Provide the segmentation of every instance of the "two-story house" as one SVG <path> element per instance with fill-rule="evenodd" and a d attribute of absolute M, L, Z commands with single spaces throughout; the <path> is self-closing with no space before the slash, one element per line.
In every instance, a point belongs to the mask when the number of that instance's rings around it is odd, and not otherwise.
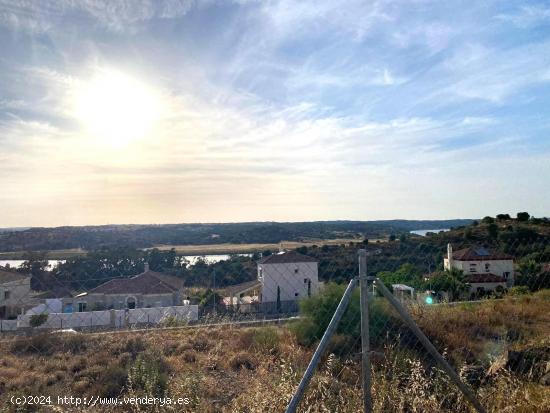
<path fill-rule="evenodd" d="M 484 247 L 471 247 L 453 251 L 451 243 L 447 245 L 447 256 L 444 260 L 444 268 L 447 270 L 455 268 L 463 271 L 466 280 L 470 285 L 470 293 L 474 293 L 486 291 L 491 291 L 501 288 L 511 288 L 514 284 L 514 268 L 513 257 L 505 253 L 493 251 Z"/>
<path fill-rule="evenodd" d="M 318 263 L 314 258 L 301 254 L 295 251 L 288 251 L 270 255 L 261 259 L 258 263 L 257 267 L 258 275 L 258 280 L 261 284 L 261 294 L 260 301 L 264 303 L 280 301 L 296 301 L 302 298 L 311 296 L 319 291 L 318 270 Z"/>
<path fill-rule="evenodd" d="M 0 318 L 12 318 L 23 312 L 32 303 L 30 283 L 32 277 L 11 271 L 0 269 Z"/>

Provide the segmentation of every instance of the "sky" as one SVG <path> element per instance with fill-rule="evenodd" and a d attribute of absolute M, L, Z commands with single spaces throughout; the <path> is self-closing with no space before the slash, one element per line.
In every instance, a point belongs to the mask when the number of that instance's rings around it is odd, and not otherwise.
<path fill-rule="evenodd" d="M 536 216 L 550 216 L 550 4 L 546 1 L 379 1 L 131 0 L 0 0 L 0 227 L 148 223 L 278 221 L 472 218 L 526 210 Z"/>

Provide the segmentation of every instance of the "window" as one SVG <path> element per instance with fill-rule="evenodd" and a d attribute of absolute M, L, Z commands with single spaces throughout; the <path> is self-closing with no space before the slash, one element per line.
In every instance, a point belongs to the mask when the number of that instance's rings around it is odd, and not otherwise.
<path fill-rule="evenodd" d="M 477 267 L 475 263 L 471 263 L 470 266 L 470 271 L 471 273 L 475 273 L 477 269 Z"/>
<path fill-rule="evenodd" d="M 503 275 L 504 278 L 508 280 L 510 276 L 510 272 L 504 272 Z"/>
<path fill-rule="evenodd" d="M 295 274 L 297 274 L 299 270 L 297 269 L 299 268 L 295 268 L 294 271 Z"/>
<path fill-rule="evenodd" d="M 304 284 L 307 284 L 309 280 L 307 279 L 309 278 L 304 278 Z"/>
<path fill-rule="evenodd" d="M 298 297 L 299 295 L 299 293 L 295 293 L 295 297 Z"/>
<path fill-rule="evenodd" d="M 10 299 L 11 293 L 9 290 L 5 290 L 7 291 L 4 291 L 4 299 L 6 300 Z"/>
<path fill-rule="evenodd" d="M 485 263 L 485 270 L 486 272 L 490 272 L 490 263 Z"/>
<path fill-rule="evenodd" d="M 87 303 L 85 302 L 79 302 L 78 305 L 78 312 L 85 312 L 87 307 Z"/>

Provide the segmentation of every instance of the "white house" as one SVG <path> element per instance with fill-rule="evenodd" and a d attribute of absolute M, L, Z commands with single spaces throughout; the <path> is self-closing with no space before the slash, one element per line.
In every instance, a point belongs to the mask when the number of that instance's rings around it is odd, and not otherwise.
<path fill-rule="evenodd" d="M 258 280 L 261 284 L 261 292 L 260 301 L 264 303 L 280 301 L 296 301 L 302 298 L 311 296 L 319 291 L 318 270 L 318 263 L 314 258 L 301 254 L 295 251 L 286 251 L 264 257 L 257 263 Z"/>
<path fill-rule="evenodd" d="M 492 251 L 484 247 L 472 247 L 466 248 L 453 252 L 451 244 L 448 244 L 447 251 L 447 256 L 444 260 L 444 268 L 447 270 L 454 268 L 462 270 L 465 275 L 467 281 L 470 285 L 470 293 L 474 293 L 484 291 L 493 291 L 499 287 L 504 288 L 508 288 L 514 286 L 514 274 L 513 257 L 504 253 Z"/>
<path fill-rule="evenodd" d="M 0 269 L 0 318 L 8 318 L 16 316 L 21 313 L 32 304 L 30 283 L 31 277 L 27 275 L 23 275 L 16 272 Z"/>

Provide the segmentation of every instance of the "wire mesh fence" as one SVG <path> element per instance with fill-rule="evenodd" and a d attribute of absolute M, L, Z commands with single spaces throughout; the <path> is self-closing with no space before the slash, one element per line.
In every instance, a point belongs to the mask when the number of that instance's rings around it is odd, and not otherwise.
<path fill-rule="evenodd" d="M 370 378 L 373 412 L 470 412 L 475 407 L 398 311 L 382 293 L 383 282 L 486 412 L 549 412 L 550 356 L 550 237 L 500 225 L 497 236 L 490 236 L 490 225 L 479 224 L 445 234 L 422 237 L 404 235 L 379 242 L 362 242 L 233 256 L 217 262 L 197 259 L 192 262 L 169 251 L 102 250 L 61 262 L 51 269 L 43 255 L 29 256 L 20 268 L 0 268 L 1 282 L 0 328 L 3 340 L 0 387 L 7 411 L 19 408 L 8 401 L 13 395 L 61 395 L 64 390 L 79 397 L 182 396 L 188 404 L 168 406 L 130 406 L 126 410 L 259 412 L 286 410 L 334 314 L 349 282 L 359 277 L 358 252 L 366 249 Z M 296 411 L 312 412 L 364 412 L 360 288 L 355 288 L 313 372 Z M 121 409 L 101 403 L 93 408 L 106 411 Z"/>

